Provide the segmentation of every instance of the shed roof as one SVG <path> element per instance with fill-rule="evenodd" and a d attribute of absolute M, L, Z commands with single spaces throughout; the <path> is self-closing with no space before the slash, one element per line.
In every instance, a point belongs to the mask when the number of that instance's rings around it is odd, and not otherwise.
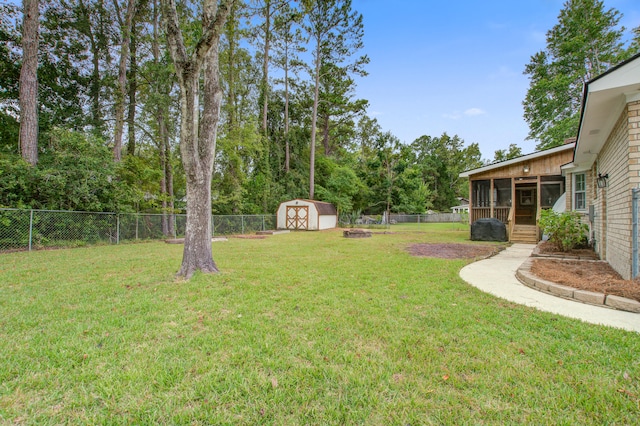
<path fill-rule="evenodd" d="M 287 204 L 291 202 L 296 200 L 301 201 L 308 203 L 314 204 L 319 215 L 337 215 L 337 210 L 335 206 L 331 203 L 313 200 L 305 199 L 296 199 L 292 200 L 286 201 L 280 204 Z"/>
<path fill-rule="evenodd" d="M 319 215 L 337 215 L 337 211 L 336 207 L 332 204 L 331 203 L 312 200 L 304 200 L 313 203 L 316 207 L 318 211 Z"/>

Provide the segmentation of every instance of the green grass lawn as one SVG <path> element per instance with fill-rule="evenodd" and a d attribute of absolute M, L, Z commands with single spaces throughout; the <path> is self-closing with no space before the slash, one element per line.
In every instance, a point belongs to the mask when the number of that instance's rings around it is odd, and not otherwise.
<path fill-rule="evenodd" d="M 410 257 L 404 249 L 412 243 L 466 242 L 469 227 L 449 224 L 397 225 L 368 239 L 343 239 L 339 231 L 289 233 L 254 240 L 233 238 L 214 244 L 214 257 L 222 272 L 216 275 L 197 274 L 188 282 L 174 280 L 183 253 L 180 245 L 148 243 L 0 255 L 0 422 L 6 424 L 121 424 L 336 425 L 509 424 L 638 424 L 640 420 L 640 334 L 588 324 L 510 303 L 480 292 L 460 279 L 457 272 L 468 261 Z"/>

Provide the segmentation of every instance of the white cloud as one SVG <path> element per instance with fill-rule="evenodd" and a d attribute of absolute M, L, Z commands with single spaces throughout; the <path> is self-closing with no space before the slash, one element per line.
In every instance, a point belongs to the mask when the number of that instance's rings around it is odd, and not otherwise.
<path fill-rule="evenodd" d="M 487 112 L 479 108 L 471 108 L 469 109 L 468 109 L 463 113 L 467 116 L 475 116 L 487 114 L 485 113 Z"/>
<path fill-rule="evenodd" d="M 446 113 L 442 114 L 442 117 L 447 119 L 456 120 L 460 119 L 461 117 L 460 113 L 456 111 L 452 112 L 454 113 Z"/>

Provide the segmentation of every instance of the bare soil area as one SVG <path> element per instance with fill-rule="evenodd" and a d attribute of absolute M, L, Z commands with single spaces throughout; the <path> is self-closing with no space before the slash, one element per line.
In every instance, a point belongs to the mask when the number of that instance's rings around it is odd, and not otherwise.
<path fill-rule="evenodd" d="M 495 254 L 505 248 L 502 246 L 478 245 L 472 244 L 415 244 L 408 247 L 409 253 L 415 256 L 426 257 L 430 257 L 450 259 L 479 259 L 488 257 Z"/>

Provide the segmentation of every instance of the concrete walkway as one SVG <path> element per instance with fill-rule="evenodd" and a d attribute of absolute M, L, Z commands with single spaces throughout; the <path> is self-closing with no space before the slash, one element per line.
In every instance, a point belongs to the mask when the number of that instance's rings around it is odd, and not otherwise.
<path fill-rule="evenodd" d="M 535 246 L 526 244 L 514 244 L 497 255 L 490 258 L 469 264 L 460 271 L 460 277 L 467 282 L 483 291 L 512 302 L 518 303 L 544 311 L 582 320 L 589 323 L 604 325 L 631 331 L 640 332 L 640 314 L 590 305 L 550 295 L 533 289 L 524 285 L 516 278 L 515 274 L 518 268 L 530 255 Z"/>

